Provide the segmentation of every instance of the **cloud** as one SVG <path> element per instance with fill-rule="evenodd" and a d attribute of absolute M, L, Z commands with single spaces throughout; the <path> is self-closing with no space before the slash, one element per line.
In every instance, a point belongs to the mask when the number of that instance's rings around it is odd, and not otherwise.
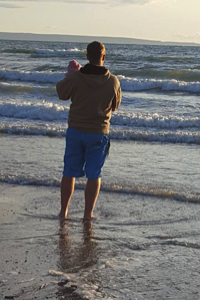
<path fill-rule="evenodd" d="M 153 2 L 153 0 L 113 0 L 108 2 L 112 2 L 114 4 L 141 4 L 139 5 L 150 3 L 148 2 Z"/>
<path fill-rule="evenodd" d="M 36 1 L 30 0 L 15 0 L 15 4 L 17 2 L 56 2 L 70 3 L 77 4 L 98 4 L 96 5 L 104 4 L 113 5 L 111 6 L 119 5 L 132 4 L 143 5 L 152 2 L 160 1 L 158 0 L 34 0 Z M 1 0 L 1 2 L 10 2 L 12 3 L 12 1 L 8 0 Z M 9 5 L 11 6 L 9 7 L 18 7 L 14 4 L 6 4 Z M 4 5 L 7 5 L 2 3 L 3 4 L 0 3 L 0 6 Z"/>
<path fill-rule="evenodd" d="M 58 26 L 50 25 L 52 26 L 47 26 L 45 27 L 51 30 L 51 31 L 55 31 L 53 30 L 57 31 L 59 30 L 60 31 L 65 31 L 66 29 L 66 28 Z"/>
<path fill-rule="evenodd" d="M 196 33 L 189 35 L 178 33 L 174 35 L 176 38 L 179 38 L 183 40 L 192 40 L 197 39 L 195 40 L 200 39 L 200 33 Z"/>
<path fill-rule="evenodd" d="M 0 7 L 5 8 L 10 8 L 8 9 L 13 8 L 11 9 L 16 8 L 24 8 L 22 6 L 14 4 L 6 3 L 1 3 L 0 1 Z"/>
<path fill-rule="evenodd" d="M 15 0 L 15 3 L 18 2 L 36 2 L 40 3 L 49 2 L 53 2 L 58 3 L 56 2 L 70 3 L 87 4 L 105 4 L 109 2 L 105 0 L 33 0 L 35 1 L 31 0 Z M 9 6 L 9 5 L 11 6 L 15 6 L 15 4 L 7 4 L 3 4 L 3 2 L 7 3 L 8 2 L 12 2 L 10 3 L 14 2 L 10 0 L 0 0 L 0 6 L 2 2 L 2 5 Z"/>

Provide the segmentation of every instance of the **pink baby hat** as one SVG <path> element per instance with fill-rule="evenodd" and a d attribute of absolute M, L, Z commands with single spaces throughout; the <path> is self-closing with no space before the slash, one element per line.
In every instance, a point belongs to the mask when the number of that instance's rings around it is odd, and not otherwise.
<path fill-rule="evenodd" d="M 75 60 L 71 60 L 68 65 L 68 74 L 72 73 L 71 72 L 80 70 L 80 69 L 82 66 Z"/>

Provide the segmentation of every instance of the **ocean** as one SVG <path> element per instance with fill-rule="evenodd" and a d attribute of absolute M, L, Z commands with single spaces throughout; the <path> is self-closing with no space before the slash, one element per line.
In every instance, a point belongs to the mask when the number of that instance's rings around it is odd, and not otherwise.
<path fill-rule="evenodd" d="M 122 102 L 120 108 L 112 115 L 110 132 L 111 143 L 110 154 L 103 169 L 101 190 L 95 213 L 101 219 L 93 227 L 93 240 L 86 252 L 92 258 L 92 263 L 87 261 L 86 267 L 80 259 L 82 246 L 79 248 L 77 262 L 68 249 L 68 262 L 52 273 L 72 274 L 79 279 L 84 270 L 84 284 L 76 280 L 76 285 L 82 286 L 82 294 L 85 284 L 90 291 L 88 299 L 200 299 L 197 284 L 199 262 L 200 236 L 197 229 L 192 231 L 191 222 L 199 220 L 200 184 L 200 48 L 187 46 L 163 46 L 106 44 L 106 57 L 105 66 L 118 77 L 122 90 Z M 75 59 L 82 65 L 86 64 L 86 43 L 37 42 L 0 40 L 0 146 L 1 150 L 0 165 L 0 182 L 20 186 L 49 187 L 58 191 L 62 174 L 65 137 L 70 101 L 59 101 L 54 85 L 65 76 L 69 60 Z M 167 264 L 167 257 L 164 263 L 164 269 L 159 272 L 162 262 L 155 259 L 164 248 L 170 262 L 170 255 L 178 246 L 181 250 L 178 264 L 186 264 L 187 251 L 192 251 L 194 273 L 196 281 L 188 274 L 187 280 L 177 270 L 177 266 Z M 76 237 L 71 242 L 77 243 L 73 249 L 77 249 L 81 233 L 80 221 L 83 211 L 77 201 L 72 199 L 71 212 L 74 223 L 64 230 L 76 231 Z M 50 209 L 52 216 L 59 213 L 59 198 L 55 198 Z M 77 180 L 76 187 L 78 195 L 83 192 L 85 178 Z M 53 224 L 51 230 L 56 229 L 55 220 L 49 218 Z M 171 278 L 166 281 L 167 275 L 172 270 Z M 177 274 L 183 277 L 178 281 Z M 187 286 L 189 280 L 191 288 Z"/>

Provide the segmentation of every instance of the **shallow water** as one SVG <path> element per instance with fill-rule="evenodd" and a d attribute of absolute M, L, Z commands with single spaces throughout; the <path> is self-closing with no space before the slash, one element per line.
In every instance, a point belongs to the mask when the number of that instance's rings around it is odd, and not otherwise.
<path fill-rule="evenodd" d="M 118 192 L 136 194 L 141 194 L 145 196 L 151 195 L 185 201 L 196 202 L 200 202 L 200 172 L 199 149 L 198 145 L 148 143 L 143 142 L 119 141 L 111 140 L 111 145 L 110 154 L 103 169 L 102 176 L 102 189 L 112 192 Z M 15 136 L 1 135 L 0 144 L 2 150 L 1 159 L 1 172 L 0 170 L 1 181 L 13 183 L 43 185 L 52 185 L 59 186 L 63 167 L 63 157 L 65 142 L 65 138 L 53 138 L 37 136 Z M 79 179 L 77 182 L 77 187 L 82 188 L 86 179 Z"/>
<path fill-rule="evenodd" d="M 1 186 L 1 192 L 4 187 L 4 193 L 16 195 L 17 208 L 11 207 L 16 215 L 14 224 L 4 221 L 1 225 L 1 237 L 0 244 L 2 256 L 1 265 L 2 274 L 1 279 L 2 295 L 15 294 L 20 299 L 43 299 L 47 296 L 51 299 L 91 299 L 177 299 L 199 299 L 199 266 L 200 235 L 199 230 L 200 220 L 199 213 L 200 205 L 152 197 L 145 197 L 136 195 L 101 192 L 95 211 L 100 219 L 92 223 L 82 223 L 83 203 L 83 191 L 76 191 L 70 205 L 69 220 L 61 223 L 55 218 L 59 207 L 59 188 L 45 187 L 5 185 Z"/>

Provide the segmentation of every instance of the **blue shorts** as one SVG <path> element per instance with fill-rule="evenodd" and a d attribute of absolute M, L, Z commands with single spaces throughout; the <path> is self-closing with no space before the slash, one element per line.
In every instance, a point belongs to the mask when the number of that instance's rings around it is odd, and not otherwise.
<path fill-rule="evenodd" d="M 108 153 L 110 143 L 108 135 L 104 134 L 94 134 L 82 132 L 75 129 L 68 127 L 66 134 L 66 145 L 64 159 L 64 168 L 63 175 L 69 177 L 81 177 L 85 176 L 89 179 L 96 179 L 101 177 L 101 170 L 104 164 L 106 157 Z"/>

